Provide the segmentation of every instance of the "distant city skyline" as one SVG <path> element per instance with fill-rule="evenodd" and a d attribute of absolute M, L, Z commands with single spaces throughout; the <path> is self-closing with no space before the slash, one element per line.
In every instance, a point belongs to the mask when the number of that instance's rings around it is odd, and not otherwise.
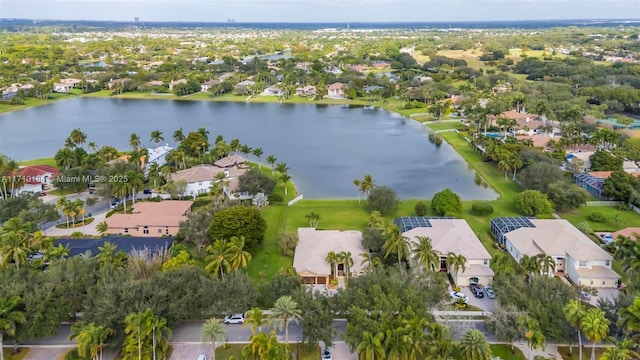
<path fill-rule="evenodd" d="M 410 22 L 520 20 L 591 19 L 640 19 L 640 1 L 636 0 L 0 0 L 0 16 L 4 18 L 67 20 L 96 20 L 133 21 L 135 17 L 142 21 L 186 21 L 223 22 L 233 18 L 236 22 Z"/>

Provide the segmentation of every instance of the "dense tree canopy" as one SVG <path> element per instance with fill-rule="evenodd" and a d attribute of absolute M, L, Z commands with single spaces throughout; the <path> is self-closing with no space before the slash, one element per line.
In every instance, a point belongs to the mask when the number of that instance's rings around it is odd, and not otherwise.
<path fill-rule="evenodd" d="M 445 189 L 435 194 L 432 200 L 431 205 L 432 210 L 439 216 L 447 216 L 461 214 L 462 212 L 462 203 L 460 197 L 449 189 Z"/>
<path fill-rule="evenodd" d="M 220 239 L 229 239 L 234 236 L 239 237 L 244 237 L 245 241 L 245 249 L 250 252 L 253 252 L 262 244 L 266 230 L 266 223 L 259 210 L 249 207 L 232 207 L 215 213 L 208 233 L 210 238 L 215 240 Z"/>

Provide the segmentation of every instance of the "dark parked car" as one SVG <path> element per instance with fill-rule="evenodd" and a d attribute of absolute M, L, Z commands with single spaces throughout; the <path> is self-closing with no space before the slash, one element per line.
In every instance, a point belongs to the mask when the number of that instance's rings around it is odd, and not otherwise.
<path fill-rule="evenodd" d="M 144 189 L 143 192 L 145 194 L 152 194 L 152 189 Z"/>
<path fill-rule="evenodd" d="M 482 298 L 484 297 L 484 293 L 482 289 L 482 288 L 475 286 L 477 287 L 471 287 L 470 289 L 474 297 L 478 298 Z"/>

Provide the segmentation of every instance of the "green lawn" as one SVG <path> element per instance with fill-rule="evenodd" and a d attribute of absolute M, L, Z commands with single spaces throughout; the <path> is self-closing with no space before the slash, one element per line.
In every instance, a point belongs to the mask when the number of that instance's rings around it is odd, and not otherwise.
<path fill-rule="evenodd" d="M 40 165 L 47 165 L 51 166 L 56 167 L 56 163 L 53 157 L 49 157 L 51 158 L 43 158 L 24 161 L 22 161 L 18 164 L 25 166 Z"/>
<path fill-rule="evenodd" d="M 261 248 L 256 252 L 247 268 L 247 272 L 250 277 L 256 280 L 269 280 L 282 269 L 292 265 L 293 259 L 280 254 L 278 250 L 278 235 L 282 230 L 282 225 L 284 221 L 286 206 L 279 205 L 277 206 L 268 206 L 262 210 L 262 215 L 267 224 L 267 230 L 265 236 L 265 240 Z"/>
<path fill-rule="evenodd" d="M 22 347 L 18 348 L 19 352 L 18 353 L 14 355 L 12 354 L 13 350 L 12 348 L 6 348 L 2 349 L 4 357 L 5 360 L 21 360 L 25 358 L 31 350 L 29 348 L 25 348 Z"/>
<path fill-rule="evenodd" d="M 491 344 L 490 346 L 493 356 L 498 357 L 504 360 L 524 360 L 526 359 L 524 355 L 520 349 L 514 346 L 514 353 L 512 354 L 510 345 L 498 344 Z"/>
<path fill-rule="evenodd" d="M 562 346 L 558 346 L 558 351 L 561 355 L 564 360 L 579 360 L 579 352 L 578 348 L 574 345 L 572 355 L 569 355 L 569 348 Z M 582 360 L 589 360 L 591 355 L 591 348 L 588 344 L 584 344 Z M 604 348 L 596 348 L 596 358 L 598 359 L 601 357 L 605 350 Z"/>
<path fill-rule="evenodd" d="M 310 346 L 303 344 L 296 346 L 296 343 L 289 343 L 291 352 L 295 354 L 297 349 L 299 349 L 299 356 L 296 357 L 296 359 L 303 360 L 316 360 L 320 358 L 320 349 L 317 345 L 313 346 Z M 246 345 L 240 344 L 228 344 L 226 349 L 220 347 L 216 349 L 216 360 L 229 360 L 227 359 L 241 360 L 245 358 L 242 355 L 242 348 Z"/>
<path fill-rule="evenodd" d="M 437 122 L 428 122 L 426 123 L 425 123 L 428 127 L 436 131 L 443 130 L 453 129 L 464 130 L 468 130 L 467 126 L 459 122 L 443 122 L 445 123 Z"/>
<path fill-rule="evenodd" d="M 612 206 L 585 206 L 573 211 L 558 214 L 575 225 L 585 222 L 587 222 L 593 231 L 613 232 L 623 228 L 640 225 L 640 215 L 631 210 L 619 210 L 618 207 Z M 596 222 L 589 220 L 589 216 L 596 212 L 601 212 L 605 217 L 605 222 Z"/>

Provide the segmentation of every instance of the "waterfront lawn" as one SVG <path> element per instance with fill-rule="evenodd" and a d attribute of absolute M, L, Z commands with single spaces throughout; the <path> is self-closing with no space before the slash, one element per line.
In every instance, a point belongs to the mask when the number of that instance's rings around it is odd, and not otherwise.
<path fill-rule="evenodd" d="M 430 128 L 435 131 L 454 129 L 459 130 L 466 130 L 469 128 L 468 127 L 460 122 L 426 122 L 425 124 Z"/>
<path fill-rule="evenodd" d="M 640 214 L 635 213 L 633 210 L 619 210 L 617 206 L 583 206 L 578 209 L 558 214 L 569 221 L 574 225 L 577 225 L 584 222 L 588 223 L 590 228 L 594 231 L 613 232 L 630 226 L 634 226 L 640 223 Z M 590 220 L 588 216 L 597 212 L 602 213 L 605 217 L 605 222 L 595 222 Z"/>
<path fill-rule="evenodd" d="M 514 352 L 512 355 L 510 345 L 504 344 L 491 344 L 490 347 L 492 354 L 492 356 L 502 358 L 500 359 L 520 360 L 524 360 L 526 359 L 523 353 L 518 347 L 514 347 Z"/>
<path fill-rule="evenodd" d="M 54 167 L 56 167 L 56 163 L 55 158 L 52 157 L 48 158 L 43 158 L 24 161 L 19 162 L 19 164 L 23 166 L 42 165 L 48 165 Z"/>
<path fill-rule="evenodd" d="M 286 205 L 278 205 L 276 206 L 269 206 L 262 209 L 262 216 L 265 220 L 267 224 L 267 228 L 264 241 L 261 247 L 254 255 L 247 268 L 247 273 L 253 280 L 263 280 L 268 281 L 282 269 L 290 267 L 293 263 L 293 259 L 285 256 L 280 253 L 278 249 L 278 234 L 282 232 L 282 227 L 285 217 Z"/>

